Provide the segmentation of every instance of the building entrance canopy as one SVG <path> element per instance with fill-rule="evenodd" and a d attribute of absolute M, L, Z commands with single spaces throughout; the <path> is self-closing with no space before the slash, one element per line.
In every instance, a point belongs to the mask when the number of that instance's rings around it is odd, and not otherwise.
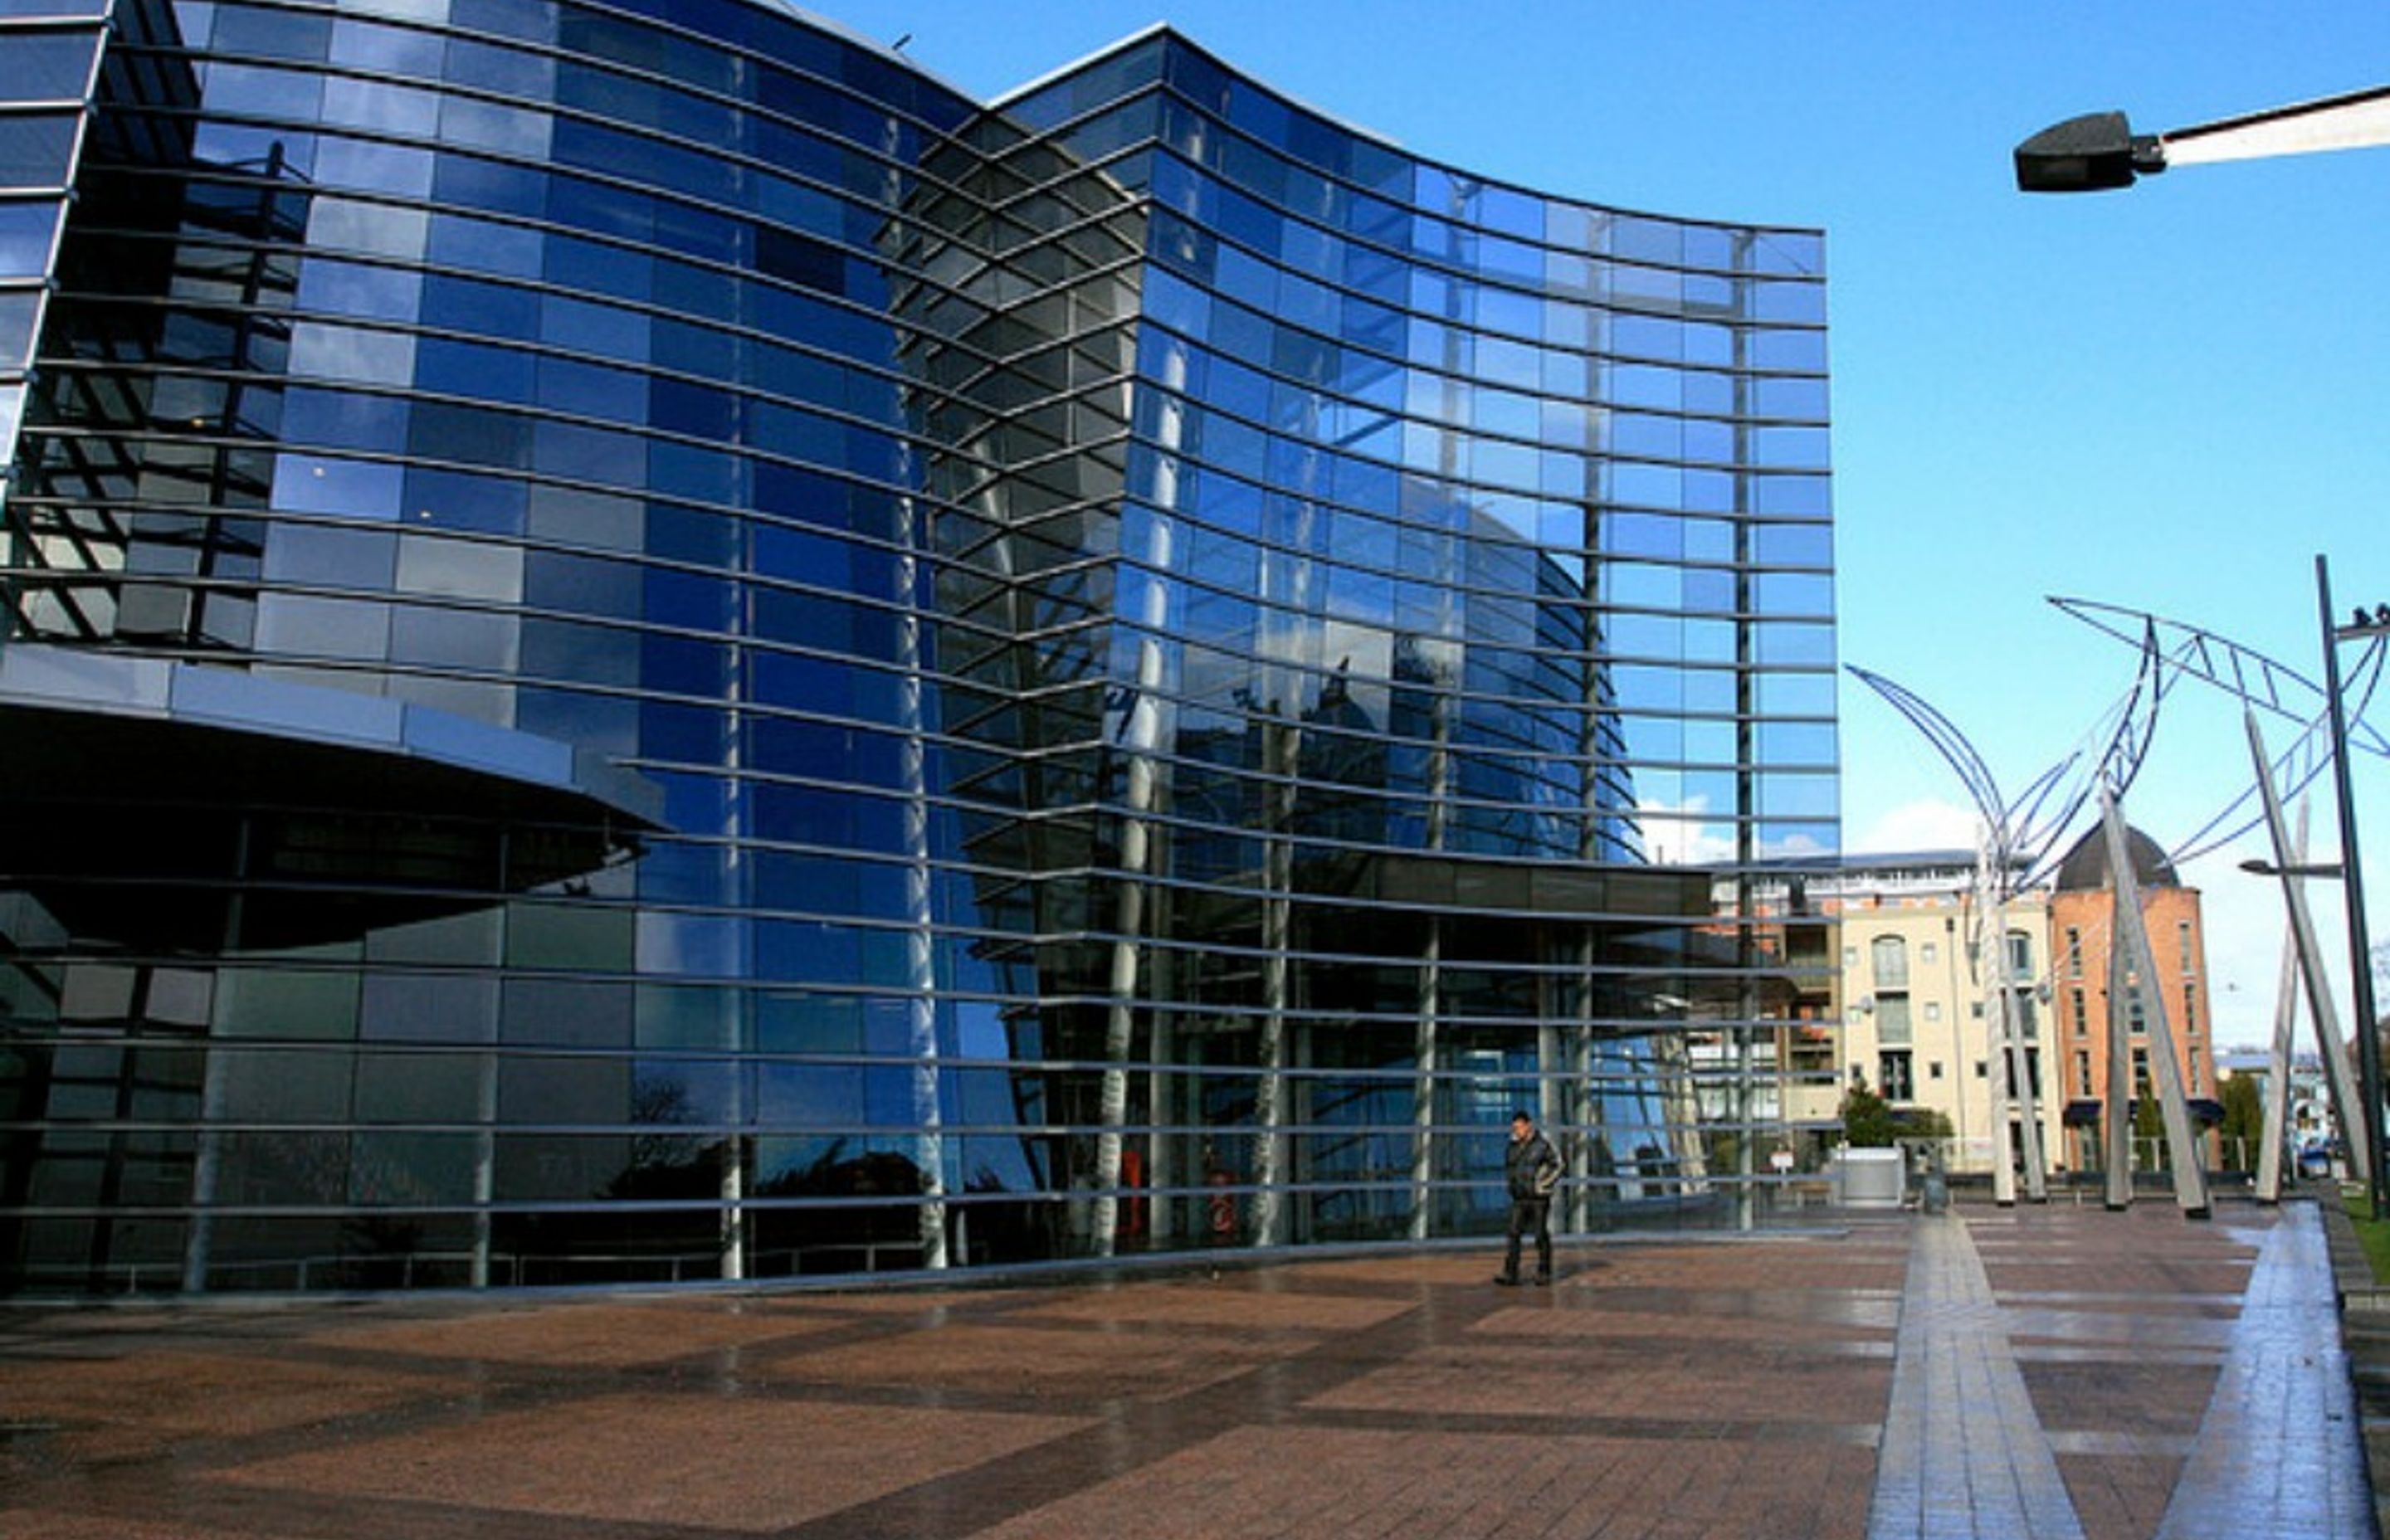
<path fill-rule="evenodd" d="M 661 806 L 652 786 L 566 744 L 416 706 L 198 665 L 15 646 L 0 652 L 0 736 L 16 813 L 0 830 L 0 869 L 72 929 L 138 949 L 283 948 L 355 938 L 375 928 L 486 905 L 492 892 L 525 892 L 574 879 L 636 855 Z"/>

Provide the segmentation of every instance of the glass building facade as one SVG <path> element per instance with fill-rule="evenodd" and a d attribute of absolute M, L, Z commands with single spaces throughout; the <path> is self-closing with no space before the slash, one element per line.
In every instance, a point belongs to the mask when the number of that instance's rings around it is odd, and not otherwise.
<path fill-rule="evenodd" d="M 756 1277 L 1495 1233 L 1508 1113 L 1536 1110 L 1567 1156 L 1561 1228 L 1763 1220 L 1824 951 L 1780 901 L 1839 844 L 1822 244 L 1818 235 L 1613 212 L 1460 173 L 1314 113 L 1159 29 L 991 105 L 807 15 L 749 0 L 0 1 L 0 1290 L 111 1292 Z"/>

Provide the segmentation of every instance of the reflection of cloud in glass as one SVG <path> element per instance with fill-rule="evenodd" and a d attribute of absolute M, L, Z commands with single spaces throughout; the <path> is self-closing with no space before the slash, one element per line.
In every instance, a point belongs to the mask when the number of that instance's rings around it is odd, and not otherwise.
<path fill-rule="evenodd" d="M 1637 812 L 1651 864 L 1663 866 L 1708 866 L 1730 863 L 1736 858 L 1732 823 L 1703 822 L 1712 814 L 1707 795 L 1696 795 L 1680 803 L 1643 802 Z"/>

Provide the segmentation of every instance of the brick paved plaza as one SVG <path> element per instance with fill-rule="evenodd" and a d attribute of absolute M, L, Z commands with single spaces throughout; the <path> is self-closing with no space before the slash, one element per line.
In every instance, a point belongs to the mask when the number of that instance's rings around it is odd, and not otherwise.
<path fill-rule="evenodd" d="M 1308 1259 L 1189 1275 L 1007 1287 L 284 1302 L 0 1312 L 0 1535 L 384 1540 L 781 1536 L 1599 1536 L 1602 1537 L 2030 1535 L 2276 1537 L 2374 1534 L 2317 1208 L 2224 1206 L 2204 1225 L 2152 1201 L 2119 1215 L 2069 1205 L 1868 1219 L 1799 1237 L 1613 1241 L 1565 1250 L 1552 1289 L 1496 1289 L 1493 1250 Z"/>

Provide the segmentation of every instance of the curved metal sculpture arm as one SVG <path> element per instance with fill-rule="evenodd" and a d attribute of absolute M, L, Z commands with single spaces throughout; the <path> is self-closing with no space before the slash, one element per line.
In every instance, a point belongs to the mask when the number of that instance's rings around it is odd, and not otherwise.
<path fill-rule="evenodd" d="M 2047 600 L 2066 614 L 2103 633 L 2141 649 L 2154 643 L 2167 668 L 2223 690 L 2247 704 L 2296 723 L 2302 729 L 2325 708 L 2323 687 L 2295 669 L 2203 628 L 2148 613 L 2085 599 L 2049 596 Z M 2361 719 L 2361 709 L 2348 712 L 2348 740 L 2353 748 L 2390 758 L 2390 738 Z"/>
<path fill-rule="evenodd" d="M 2100 787 L 2120 797 L 2137 777 L 2152 742 L 2168 681 L 2152 635 L 2144 635 L 2140 667 L 2132 685 L 2099 719 L 2074 749 L 2030 783 L 2006 814 L 2010 881 L 2025 887 L 2044 879 L 2063 837 Z"/>
<path fill-rule="evenodd" d="M 1856 664 L 1848 671 L 1881 695 L 1922 732 L 1964 784 L 1993 839 L 1992 867 L 2007 882 L 2038 879 L 2037 869 L 2101 783 L 2119 795 L 2133 781 L 2147 753 L 2166 681 L 2152 635 L 2144 641 L 2141 669 L 2129 691 L 2100 719 L 2083 743 L 2031 782 L 2013 805 L 2003 799 L 1991 770 L 1963 733 L 1943 714 L 1908 688 Z"/>
<path fill-rule="evenodd" d="M 1855 664 L 1844 665 L 1850 673 L 1879 694 L 1924 735 L 1930 743 L 1958 775 L 1988 826 L 2004 836 L 2007 827 L 2007 809 L 1993 775 L 1980 754 L 1955 725 L 1922 699 L 1890 679 Z"/>
<path fill-rule="evenodd" d="M 2234 843 L 2263 825 L 2265 816 L 2258 788 L 2253 781 L 2205 824 L 2167 854 L 2178 868 Z M 2327 725 L 2320 718 L 2294 738 L 2288 747 L 2272 758 L 2271 766 L 2279 795 L 2286 802 L 2294 799 L 2331 765 Z"/>
<path fill-rule="evenodd" d="M 2262 825 L 2264 815 L 2258 789 L 2253 782 L 2168 856 L 2178 867 L 2235 842 Z M 2280 799 L 2288 803 L 2331 766 L 2328 715 L 2319 715 L 2304 725 L 2301 732 L 2272 761 L 2272 771 Z M 2378 643 L 2370 646 L 2344 685 L 2345 693 L 2354 696 L 2354 713 L 2360 713 L 2371 702 L 2383 679 L 2390 654 Z"/>
<path fill-rule="evenodd" d="M 2131 687 L 2101 716 L 2078 748 L 2043 776 L 2021 801 L 2014 817 L 2018 845 L 2036 869 L 2043 866 L 2101 786 L 2120 799 L 2137 777 L 2152 744 L 2167 682 L 2152 637 L 2144 639 L 2140 667 Z M 2028 874 L 2028 881 L 2039 879 L 2038 869 Z"/>

